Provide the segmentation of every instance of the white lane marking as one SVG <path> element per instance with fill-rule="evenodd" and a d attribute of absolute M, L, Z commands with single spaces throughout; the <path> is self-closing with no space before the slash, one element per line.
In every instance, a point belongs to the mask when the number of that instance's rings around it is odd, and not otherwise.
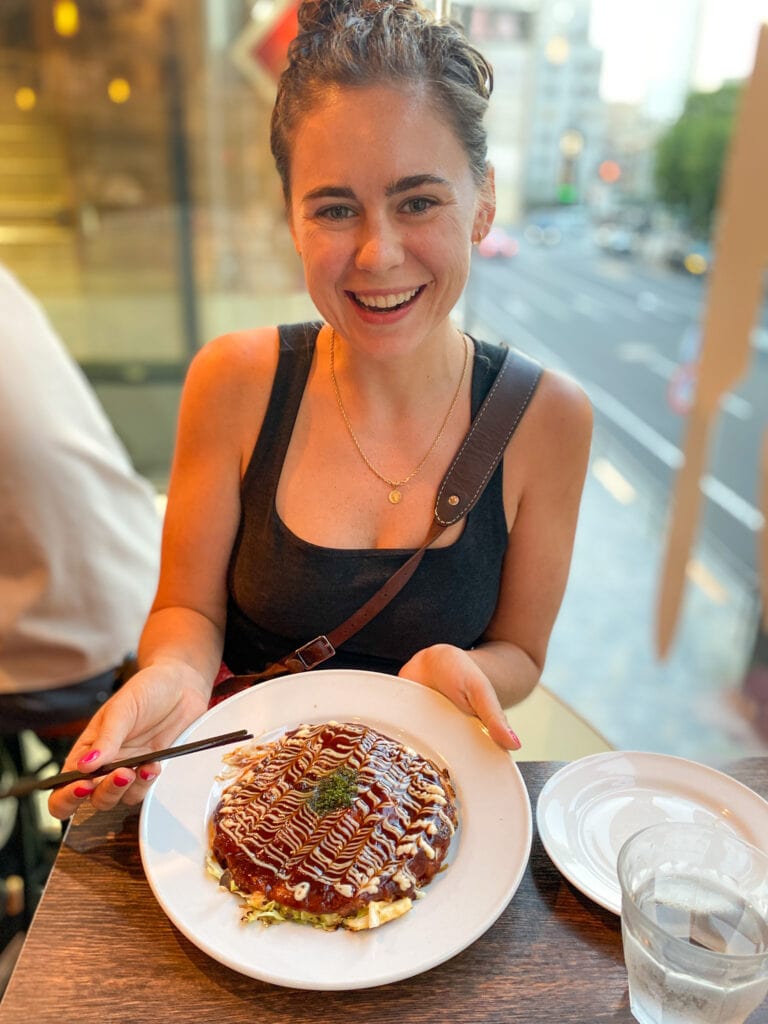
<path fill-rule="evenodd" d="M 714 603 L 724 605 L 728 603 L 729 595 L 728 589 L 721 583 L 703 562 L 694 558 L 687 563 L 686 574 L 691 581 Z"/>
<path fill-rule="evenodd" d="M 684 461 L 683 452 L 651 427 L 625 406 L 598 386 L 582 382 L 595 407 L 653 455 L 669 467 L 676 470 L 682 466 Z M 727 513 L 755 533 L 764 527 L 765 521 L 763 514 L 729 487 L 711 475 L 705 475 L 700 482 L 700 488 L 703 494 Z"/>
<path fill-rule="evenodd" d="M 595 283 L 590 288 L 590 299 L 597 302 L 607 313 L 610 309 L 616 314 L 637 323 L 647 323 L 648 314 L 637 308 L 637 304 L 634 298 L 618 294 L 608 286 L 602 286 Z M 579 285 L 574 282 L 573 286 L 577 294 L 583 294 Z"/>
<path fill-rule="evenodd" d="M 518 296 L 513 296 L 505 303 L 505 310 L 518 321 L 526 322 L 530 320 L 532 312 L 530 304 L 526 302 Z"/>
<path fill-rule="evenodd" d="M 519 296 L 515 296 L 508 301 L 513 301 L 517 298 L 522 296 L 543 313 L 554 317 L 563 323 L 572 318 L 572 312 L 569 306 L 554 296 L 551 292 L 531 284 L 527 281 L 520 280 L 518 287 Z M 503 307 L 506 311 L 512 313 L 512 309 L 507 309 L 507 302 Z"/>
<path fill-rule="evenodd" d="M 727 512 L 734 518 L 745 524 L 748 528 L 756 532 L 762 529 L 765 524 L 765 519 L 762 512 L 714 477 L 707 475 L 701 480 L 701 489 L 704 494 Z"/>
<path fill-rule="evenodd" d="M 632 504 L 637 499 L 637 493 L 634 487 L 610 461 L 603 457 L 595 458 L 591 468 L 592 475 L 602 484 L 606 491 L 620 503 L 626 505 Z"/>
<path fill-rule="evenodd" d="M 603 303 L 596 303 L 591 296 L 579 292 L 574 295 L 573 302 L 573 309 L 577 312 L 599 323 L 604 323 L 608 321 L 610 317 L 608 312 Z"/>
<path fill-rule="evenodd" d="M 620 402 L 597 385 L 582 378 L 580 382 L 595 408 L 659 460 L 671 469 L 678 470 L 684 461 L 683 452 Z M 760 510 L 753 506 L 725 484 L 708 474 L 700 482 L 701 491 L 713 502 L 751 531 L 758 532 L 765 524 L 765 518 Z M 546 364 L 570 372 L 563 360 L 552 350 L 524 328 L 517 326 L 516 331 L 521 343 L 525 335 L 525 344 L 530 354 L 537 357 Z"/>
<path fill-rule="evenodd" d="M 599 411 L 652 454 L 657 459 L 672 469 L 677 469 L 683 464 L 683 453 L 662 435 L 624 405 L 597 385 L 593 383 L 581 381 L 594 406 Z"/>
<path fill-rule="evenodd" d="M 749 420 L 753 414 L 753 408 L 751 403 L 739 396 L 729 392 L 722 398 L 721 403 L 722 408 L 731 415 L 743 421 Z"/>
<path fill-rule="evenodd" d="M 662 355 L 649 344 L 640 342 L 627 342 L 618 346 L 616 350 L 618 358 L 626 362 L 634 362 L 644 365 L 651 372 L 668 382 L 678 368 L 679 364 Z M 728 392 L 721 400 L 721 406 L 723 410 L 738 419 L 745 422 L 752 418 L 753 412 L 752 404 L 738 395 Z"/>
<path fill-rule="evenodd" d="M 661 303 L 656 293 L 648 290 L 644 290 L 639 292 L 636 299 L 638 308 L 643 312 L 650 313 L 657 311 Z"/>
<path fill-rule="evenodd" d="M 648 313 L 638 308 L 637 297 L 618 292 L 608 285 L 590 281 L 590 296 L 597 296 L 597 301 L 607 310 L 612 309 L 621 316 L 638 323 L 645 323 L 648 319 Z M 626 277 L 626 273 L 617 273 L 615 268 L 608 264 L 609 269 L 607 273 L 598 266 L 598 271 L 604 278 L 621 280 Z M 584 276 L 572 271 L 572 276 L 577 280 L 584 280 Z M 581 287 L 574 283 L 575 288 Z"/>
<path fill-rule="evenodd" d="M 640 363 L 665 380 L 669 380 L 678 366 L 676 362 L 662 355 L 651 344 L 640 342 L 626 342 L 619 345 L 615 350 L 619 359 L 626 362 Z"/>
<path fill-rule="evenodd" d="M 691 300 L 688 293 L 674 289 L 674 305 L 669 305 L 669 301 L 666 297 L 662 299 L 654 292 L 644 288 L 634 295 L 626 292 L 618 292 L 607 285 L 598 283 L 587 273 L 582 272 L 579 264 L 571 260 L 566 264 L 559 265 L 558 269 L 563 275 L 570 274 L 574 280 L 587 283 L 591 289 L 601 289 L 607 301 L 613 300 L 617 303 L 630 303 L 635 305 L 635 314 L 642 313 L 642 319 L 647 322 L 648 313 L 652 312 L 655 317 L 671 323 L 678 322 L 682 313 L 690 318 L 701 316 L 702 301 L 697 299 Z M 607 273 L 598 265 L 597 272 L 606 279 L 627 280 L 629 275 L 617 273 L 614 267 Z M 640 280 L 647 269 L 633 264 L 632 269 L 633 279 Z M 647 281 L 652 288 L 657 281 L 651 279 Z M 672 283 L 663 279 L 663 283 L 668 286 Z M 641 319 L 636 314 L 633 319 Z"/>

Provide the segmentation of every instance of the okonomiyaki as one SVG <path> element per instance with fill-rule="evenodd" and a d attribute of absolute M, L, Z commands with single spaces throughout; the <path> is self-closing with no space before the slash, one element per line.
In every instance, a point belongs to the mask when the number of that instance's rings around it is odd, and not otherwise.
<path fill-rule="evenodd" d="M 225 758 L 237 776 L 225 788 L 212 818 L 209 868 L 221 885 L 242 898 L 244 920 L 276 921 L 295 920 L 330 930 L 342 926 L 355 930 L 375 927 L 404 914 L 442 866 L 458 822 L 455 793 L 448 771 L 406 746 L 362 724 L 329 722 L 317 725 L 301 725 L 269 744 L 244 746 Z"/>

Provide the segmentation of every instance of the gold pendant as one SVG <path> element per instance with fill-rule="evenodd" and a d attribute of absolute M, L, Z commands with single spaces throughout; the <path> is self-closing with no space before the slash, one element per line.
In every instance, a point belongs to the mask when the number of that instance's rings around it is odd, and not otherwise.
<path fill-rule="evenodd" d="M 389 492 L 388 496 L 390 503 L 397 505 L 401 500 L 402 496 L 401 492 L 396 488 Z"/>

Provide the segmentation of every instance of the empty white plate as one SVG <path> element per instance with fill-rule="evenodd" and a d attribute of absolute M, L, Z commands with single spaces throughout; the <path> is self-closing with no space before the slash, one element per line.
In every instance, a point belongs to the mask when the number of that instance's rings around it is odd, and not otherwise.
<path fill-rule="evenodd" d="M 652 753 L 616 751 L 588 756 L 564 766 L 547 781 L 539 796 L 536 813 L 538 830 L 546 851 L 560 872 L 579 890 L 607 910 L 620 914 L 621 900 L 616 865 L 619 850 L 629 836 L 646 826 L 668 820 L 702 823 L 719 821 L 741 838 L 759 848 L 768 850 L 768 803 L 755 792 L 722 772 L 683 758 Z"/>

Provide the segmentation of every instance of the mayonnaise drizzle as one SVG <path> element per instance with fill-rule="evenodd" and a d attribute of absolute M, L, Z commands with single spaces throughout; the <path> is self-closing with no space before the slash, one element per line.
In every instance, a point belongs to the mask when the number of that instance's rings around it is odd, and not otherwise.
<path fill-rule="evenodd" d="M 428 861 L 430 878 L 438 852 L 443 855 L 456 824 L 452 789 L 447 774 L 416 752 L 364 725 L 329 723 L 302 726 L 254 752 L 255 763 L 247 763 L 223 793 L 216 815 L 215 827 L 226 842 L 228 865 L 234 872 L 239 865 L 260 892 L 282 882 L 298 903 L 305 904 L 316 886 L 348 899 L 358 894 L 378 892 L 388 879 L 403 892 L 415 889 Z M 346 765 L 357 772 L 357 793 L 350 808 L 342 808 L 320 816 L 311 809 L 308 800 L 319 780 Z M 418 858 L 421 869 L 411 868 Z"/>

